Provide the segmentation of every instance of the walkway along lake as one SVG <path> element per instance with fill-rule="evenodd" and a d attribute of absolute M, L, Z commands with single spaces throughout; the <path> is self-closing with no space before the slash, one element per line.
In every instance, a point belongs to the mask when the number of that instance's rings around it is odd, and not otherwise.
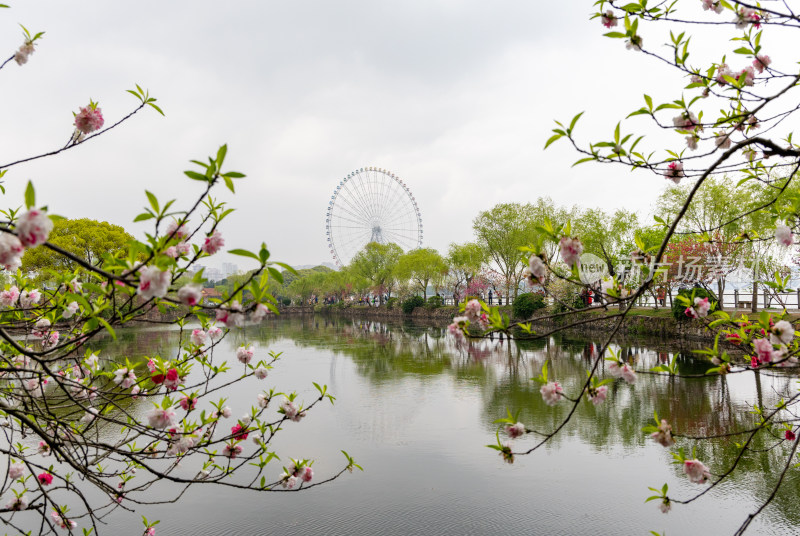
<path fill-rule="evenodd" d="M 392 535 L 537 534 L 548 535 L 649 534 L 650 529 L 670 535 L 731 534 L 769 493 L 784 446 L 747 457 L 737 476 L 689 506 L 675 505 L 669 515 L 660 514 L 656 501 L 644 503 L 651 487 L 669 484 L 670 494 L 681 499 L 702 488 L 689 482 L 667 451 L 640 432 L 656 411 L 682 433 L 714 433 L 747 426 L 753 402 L 775 403 L 781 390 L 797 388 L 795 378 L 783 375 L 749 374 L 682 380 L 642 374 L 632 387 L 619 380 L 610 386 L 608 400 L 598 407 L 583 403 L 570 424 L 549 446 L 508 466 L 487 444 L 495 441 L 495 420 L 511 408 L 531 428 L 550 429 L 567 410 L 566 405 L 546 407 L 532 378 L 539 374 L 543 362 L 571 395 L 585 378 L 585 366 L 595 349 L 594 341 L 559 336 L 537 341 L 482 340 L 460 347 L 439 328 L 400 322 L 378 322 L 336 317 L 307 315 L 273 318 L 232 335 L 222 343 L 220 358 L 235 364 L 235 348 L 245 341 L 254 343 L 258 356 L 272 350 L 284 355 L 264 382 L 252 378 L 226 395 L 235 415 L 244 413 L 262 389 L 297 390 L 308 401 L 314 396 L 312 382 L 325 383 L 337 398 L 335 406 L 321 406 L 300 423 L 290 423 L 273 447 L 282 458 L 315 458 L 315 479 L 334 473 L 343 466 L 342 448 L 354 456 L 366 471 L 347 474 L 331 484 L 300 493 L 239 493 L 207 486 L 195 486 L 177 503 L 141 511 L 151 519 L 161 519 L 160 535 Z M 796 535 L 800 516 L 797 505 L 800 483 L 794 470 L 780 493 L 747 534 Z M 105 349 L 106 354 L 173 353 L 178 332 L 138 329 L 121 331 L 120 340 Z M 630 340 L 619 350 L 635 360 L 637 369 L 647 369 L 673 357 L 668 349 Z M 697 456 L 718 473 L 736 453 L 732 440 L 698 446 Z M 677 357 L 684 371 L 702 372 L 708 367 L 687 355 Z M 133 529 L 139 517 L 119 512 L 113 517 Z M 532 440 L 515 440 L 517 451 Z M 271 469 L 276 475 L 281 472 L 280 462 Z"/>

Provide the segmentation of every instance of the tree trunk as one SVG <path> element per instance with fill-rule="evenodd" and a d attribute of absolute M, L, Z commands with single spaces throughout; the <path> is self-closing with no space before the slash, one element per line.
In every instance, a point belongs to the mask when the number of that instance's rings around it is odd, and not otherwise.
<path fill-rule="evenodd" d="M 724 288 L 725 286 L 724 281 L 721 277 L 717 280 L 718 294 L 718 310 L 724 310 L 723 304 L 724 300 Z"/>
<path fill-rule="evenodd" d="M 758 313 L 758 285 L 756 279 L 757 276 L 755 268 L 753 270 L 753 286 L 751 308 L 751 313 Z"/>

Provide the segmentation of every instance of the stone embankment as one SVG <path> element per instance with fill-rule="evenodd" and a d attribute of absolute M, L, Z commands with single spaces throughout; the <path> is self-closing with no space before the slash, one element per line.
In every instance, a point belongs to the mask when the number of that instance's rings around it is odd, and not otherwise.
<path fill-rule="evenodd" d="M 666 316 L 663 308 L 660 314 L 648 315 L 646 311 L 637 311 L 627 316 L 618 332 L 619 335 L 639 336 L 675 340 L 711 341 L 713 337 L 700 322 L 685 321 L 679 322 L 671 316 Z M 311 313 L 329 314 L 361 318 L 402 320 L 409 319 L 429 322 L 433 321 L 444 326 L 459 314 L 457 307 L 447 306 L 437 308 L 417 307 L 411 315 L 404 314 L 399 307 L 389 309 L 385 307 L 353 306 L 348 307 L 314 306 L 309 307 L 290 307 L 282 310 L 282 314 Z M 604 310 L 598 309 L 577 317 L 573 316 L 546 319 L 547 313 L 542 312 L 531 320 L 533 329 L 538 332 L 551 331 L 558 328 L 565 328 L 572 332 L 599 335 L 611 331 L 616 325 L 618 318 L 602 318 L 619 312 L 615 309 Z M 596 320 L 574 326 L 568 325 L 590 318 L 586 315 L 596 316 Z M 511 316 L 511 307 L 502 307 L 500 311 Z"/>

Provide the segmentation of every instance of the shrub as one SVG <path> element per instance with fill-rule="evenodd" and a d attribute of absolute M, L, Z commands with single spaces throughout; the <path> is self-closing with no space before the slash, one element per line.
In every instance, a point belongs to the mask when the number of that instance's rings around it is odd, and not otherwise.
<path fill-rule="evenodd" d="M 528 319 L 532 317 L 535 311 L 546 307 L 545 297 L 539 293 L 524 293 L 517 296 L 513 303 L 513 317 L 516 319 Z"/>
<path fill-rule="evenodd" d="M 438 308 L 443 306 L 444 302 L 442 296 L 434 295 L 427 299 L 426 307 L 432 309 Z"/>
<path fill-rule="evenodd" d="M 398 303 L 398 298 L 394 297 L 390 297 L 386 302 L 386 306 L 388 309 L 392 309 L 396 307 Z"/>
<path fill-rule="evenodd" d="M 712 305 L 709 313 L 719 310 L 718 304 L 718 300 L 715 294 L 703 288 L 696 287 L 679 290 L 678 295 L 673 299 L 672 308 L 672 312 L 675 319 L 679 321 L 683 321 L 691 319 L 685 313 L 687 306 L 686 302 L 680 299 L 681 295 L 693 303 L 695 298 L 708 298 Z"/>
<path fill-rule="evenodd" d="M 420 307 L 425 304 L 425 300 L 420 296 L 414 296 L 402 302 L 402 310 L 404 314 L 411 314 L 416 307 Z"/>
<path fill-rule="evenodd" d="M 284 298 L 283 297 L 282 302 L 284 306 L 288 306 L 291 305 L 291 299 L 289 298 Z"/>

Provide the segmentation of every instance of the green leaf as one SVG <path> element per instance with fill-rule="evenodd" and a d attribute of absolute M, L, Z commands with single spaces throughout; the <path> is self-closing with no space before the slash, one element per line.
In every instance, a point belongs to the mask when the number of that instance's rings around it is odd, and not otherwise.
<path fill-rule="evenodd" d="M 228 253 L 235 255 L 247 257 L 255 259 L 257 261 L 261 262 L 259 258 L 255 253 L 242 249 L 234 249 L 232 250 L 228 250 Z"/>
<path fill-rule="evenodd" d="M 216 159 L 217 169 L 221 169 L 222 165 L 227 153 L 227 145 L 225 144 L 219 148 Z"/>
<path fill-rule="evenodd" d="M 222 177 L 227 187 L 231 192 L 235 193 L 233 182 L 231 178 L 225 175 L 222 176 Z"/>
<path fill-rule="evenodd" d="M 247 175 L 245 175 L 239 172 L 232 171 L 230 172 L 225 172 L 224 176 L 232 178 L 243 178 Z"/>
<path fill-rule="evenodd" d="M 26 207 L 29 210 L 35 206 L 35 191 L 32 182 L 29 180 L 24 195 Z"/>
<path fill-rule="evenodd" d="M 562 137 L 562 135 L 558 134 L 554 134 L 553 136 L 548 139 L 543 149 L 547 149 L 552 143 L 556 141 Z"/>
<path fill-rule="evenodd" d="M 578 160 L 571 166 L 573 167 L 586 162 L 595 160 L 597 158 L 593 157 L 589 157 Z"/>
<path fill-rule="evenodd" d="M 156 196 L 152 193 L 146 190 L 145 189 L 145 193 L 149 201 L 152 208 L 153 208 L 154 212 L 158 213 L 160 211 L 159 209 L 159 205 Z"/>
<path fill-rule="evenodd" d="M 568 129 L 568 132 L 571 132 L 574 128 L 577 122 L 583 114 L 585 112 L 581 111 L 583 112 L 578 113 L 572 120 Z"/>
<path fill-rule="evenodd" d="M 147 105 L 148 105 L 157 111 L 160 115 L 165 116 L 164 112 L 161 109 L 161 108 L 152 102 L 148 102 Z"/>
<path fill-rule="evenodd" d="M 99 317 L 95 317 L 98 321 L 98 322 L 104 326 L 111 336 L 116 342 L 117 339 L 116 334 L 114 330 L 109 323 L 100 317 L 98 316 Z"/>
<path fill-rule="evenodd" d="M 184 174 L 191 179 L 201 181 L 208 182 L 208 178 L 204 175 L 193 171 L 184 171 Z"/>
<path fill-rule="evenodd" d="M 149 213 L 145 212 L 147 213 L 142 213 L 136 216 L 134 220 L 133 219 L 134 222 L 145 221 L 151 219 L 155 217 L 152 213 Z"/>

